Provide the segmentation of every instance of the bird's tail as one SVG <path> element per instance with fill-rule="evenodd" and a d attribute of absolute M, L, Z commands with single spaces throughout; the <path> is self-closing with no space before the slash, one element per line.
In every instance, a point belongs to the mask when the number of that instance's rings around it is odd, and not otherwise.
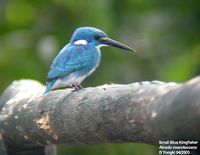
<path fill-rule="evenodd" d="M 56 82 L 56 78 L 55 80 L 53 80 L 49 82 L 47 82 L 47 84 L 45 85 L 47 85 L 45 90 L 43 94 L 43 95 L 47 93 L 52 90 L 52 88 L 55 82 Z"/>

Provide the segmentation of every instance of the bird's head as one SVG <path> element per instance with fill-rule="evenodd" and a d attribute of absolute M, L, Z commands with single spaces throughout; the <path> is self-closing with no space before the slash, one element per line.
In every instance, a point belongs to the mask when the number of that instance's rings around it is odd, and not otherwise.
<path fill-rule="evenodd" d="M 81 28 L 77 28 L 73 34 L 71 39 L 70 42 L 70 43 L 78 45 L 85 45 L 89 44 L 94 46 L 96 47 L 107 46 L 111 46 L 135 52 L 136 51 L 126 45 L 123 44 L 108 37 L 107 34 L 100 30 L 95 28 L 89 27 L 79 27 Z"/>

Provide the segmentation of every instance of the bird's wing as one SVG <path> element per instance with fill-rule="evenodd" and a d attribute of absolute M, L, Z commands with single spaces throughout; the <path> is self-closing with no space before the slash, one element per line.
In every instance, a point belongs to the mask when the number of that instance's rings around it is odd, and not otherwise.
<path fill-rule="evenodd" d="M 82 46 L 73 46 L 69 44 L 64 47 L 56 57 L 54 60 L 48 73 L 47 80 L 47 82 L 52 80 L 55 79 L 60 78 L 66 76 L 71 73 L 75 71 L 80 69 L 86 65 L 87 65 L 89 57 L 90 56 L 86 54 L 87 48 Z"/>

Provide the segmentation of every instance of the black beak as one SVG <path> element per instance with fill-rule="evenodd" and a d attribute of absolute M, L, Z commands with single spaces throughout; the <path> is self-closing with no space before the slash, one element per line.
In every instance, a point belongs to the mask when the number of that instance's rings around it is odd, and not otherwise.
<path fill-rule="evenodd" d="M 99 41 L 103 44 L 108 45 L 122 49 L 134 52 L 137 52 L 135 50 L 131 48 L 126 45 L 114 40 L 107 37 L 102 37 L 98 39 L 100 40 Z"/>

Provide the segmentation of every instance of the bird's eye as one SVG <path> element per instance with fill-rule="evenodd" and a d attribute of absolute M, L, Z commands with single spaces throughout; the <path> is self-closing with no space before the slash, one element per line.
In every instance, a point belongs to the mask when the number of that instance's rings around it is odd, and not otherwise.
<path fill-rule="evenodd" d="M 93 37 L 97 40 L 98 40 L 102 37 L 101 36 L 97 35 Z"/>

